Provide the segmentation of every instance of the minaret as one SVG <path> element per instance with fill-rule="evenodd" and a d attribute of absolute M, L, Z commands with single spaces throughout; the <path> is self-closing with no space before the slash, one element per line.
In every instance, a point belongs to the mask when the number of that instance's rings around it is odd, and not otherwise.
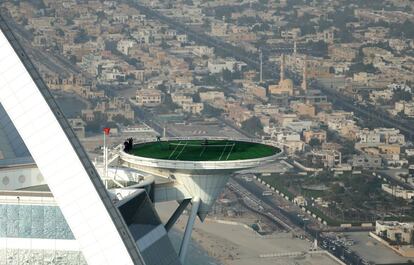
<path fill-rule="evenodd" d="M 260 83 L 263 83 L 263 53 L 261 49 L 260 50 Z"/>
<path fill-rule="evenodd" d="M 293 52 L 294 54 L 295 59 L 297 55 L 297 42 L 295 39 L 294 44 L 294 50 Z"/>
<path fill-rule="evenodd" d="M 306 92 L 307 90 L 307 57 L 305 54 L 303 69 L 303 79 L 301 87 L 302 87 L 302 90 Z"/>
<path fill-rule="evenodd" d="M 281 56 L 280 76 L 280 83 L 284 81 L 285 79 L 285 57 L 283 53 Z"/>

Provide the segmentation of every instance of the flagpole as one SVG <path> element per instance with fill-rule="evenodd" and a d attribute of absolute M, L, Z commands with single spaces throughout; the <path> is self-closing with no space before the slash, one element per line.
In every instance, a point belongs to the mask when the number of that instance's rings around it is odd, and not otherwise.
<path fill-rule="evenodd" d="M 105 184 L 106 188 L 108 188 L 107 183 L 108 185 L 108 148 L 106 142 L 106 136 L 109 135 L 110 129 L 110 128 L 105 127 L 103 131 L 104 131 L 104 148 L 103 155 L 104 169 L 104 174 Z"/>
<path fill-rule="evenodd" d="M 107 169 L 106 165 L 107 161 L 106 156 L 107 155 L 106 152 L 106 133 L 104 130 L 103 134 L 104 134 L 103 142 L 104 140 L 103 147 L 103 158 L 104 174 L 104 180 L 105 186 L 107 189 Z"/>
<path fill-rule="evenodd" d="M 107 180 L 108 178 L 108 146 L 106 146 L 105 151 L 105 176 Z"/>

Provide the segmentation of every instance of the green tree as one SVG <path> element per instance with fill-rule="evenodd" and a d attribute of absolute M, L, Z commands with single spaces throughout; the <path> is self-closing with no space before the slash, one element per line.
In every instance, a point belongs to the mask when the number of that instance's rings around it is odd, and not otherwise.
<path fill-rule="evenodd" d="M 399 37 L 397 38 L 403 37 L 411 39 L 414 39 L 414 22 L 407 20 L 403 23 L 395 23 L 390 26 L 391 31 L 391 35 L 394 37 Z"/>
<path fill-rule="evenodd" d="M 57 28 L 56 30 L 56 34 L 61 37 L 64 37 L 65 35 L 64 31 L 60 28 Z"/>
<path fill-rule="evenodd" d="M 242 129 L 250 134 L 254 135 L 258 135 L 263 134 L 263 126 L 259 118 L 255 116 L 252 117 L 248 119 L 243 122 L 241 127 Z"/>
<path fill-rule="evenodd" d="M 359 73 L 362 72 L 373 73 L 377 73 L 378 71 L 378 69 L 371 64 L 364 64 L 361 62 L 353 64 L 352 64 L 349 69 L 349 74 Z"/>
<path fill-rule="evenodd" d="M 125 116 L 118 114 L 119 115 L 115 115 L 112 119 L 114 122 L 119 123 L 125 126 L 131 125 L 132 123 L 131 121 L 125 118 Z"/>
<path fill-rule="evenodd" d="M 74 55 L 69 55 L 68 60 L 69 58 L 69 60 L 72 64 L 76 64 L 77 60 L 76 56 Z"/>
<path fill-rule="evenodd" d="M 327 56 L 328 52 L 328 45 L 324 41 L 320 41 L 316 42 L 310 41 L 307 46 L 308 50 L 310 50 L 312 53 L 313 54 L 320 57 L 324 57 Z"/>
<path fill-rule="evenodd" d="M 226 69 L 225 68 L 222 72 L 222 76 L 223 80 L 227 82 L 231 82 L 233 80 L 232 76 L 232 72 L 230 70 Z"/>
<path fill-rule="evenodd" d="M 69 26 L 74 25 L 74 23 L 73 18 L 66 18 L 65 21 L 66 19 L 66 24 L 64 25 Z"/>
<path fill-rule="evenodd" d="M 88 42 L 90 38 L 89 37 L 84 29 L 80 29 L 74 39 L 74 43 L 83 43 Z"/>
<path fill-rule="evenodd" d="M 107 115 L 101 112 L 94 112 L 94 120 L 90 121 L 88 121 L 86 127 L 84 128 L 88 131 L 93 132 L 100 132 L 103 127 L 107 124 L 108 120 Z"/>
<path fill-rule="evenodd" d="M 411 101 L 412 99 L 412 94 L 408 91 L 402 89 L 402 88 L 398 88 L 394 90 L 394 92 L 393 96 L 392 101 L 395 102 L 402 100 L 407 101 Z"/>
<path fill-rule="evenodd" d="M 223 110 L 219 109 L 214 107 L 209 104 L 205 104 L 204 107 L 203 112 L 202 110 L 203 115 L 205 115 L 213 117 L 220 117 L 223 112 Z"/>
<path fill-rule="evenodd" d="M 163 39 L 160 45 L 161 48 L 165 50 L 171 48 L 171 46 L 164 40 Z"/>
<path fill-rule="evenodd" d="M 319 147 L 321 144 L 320 140 L 317 138 L 313 138 L 309 141 L 309 145 L 313 147 Z"/>

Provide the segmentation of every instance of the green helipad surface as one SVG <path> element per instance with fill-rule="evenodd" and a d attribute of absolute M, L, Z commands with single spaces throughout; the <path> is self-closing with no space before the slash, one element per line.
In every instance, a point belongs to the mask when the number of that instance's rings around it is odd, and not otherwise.
<path fill-rule="evenodd" d="M 280 152 L 279 148 L 258 143 L 245 142 L 241 141 L 221 140 L 176 140 L 172 141 L 164 141 L 145 143 L 134 145 L 133 151 L 129 152 L 134 155 L 149 158 L 171 160 L 194 161 L 218 161 L 237 160 L 261 158 L 274 155 Z"/>

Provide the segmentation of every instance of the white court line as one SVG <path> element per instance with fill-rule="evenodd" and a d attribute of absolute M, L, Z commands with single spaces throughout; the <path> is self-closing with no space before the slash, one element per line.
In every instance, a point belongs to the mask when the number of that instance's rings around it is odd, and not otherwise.
<path fill-rule="evenodd" d="M 235 145 L 235 144 L 234 142 L 226 158 L 226 162 L 227 161 Z"/>
<path fill-rule="evenodd" d="M 180 145 L 181 141 L 179 141 L 179 142 L 173 151 L 170 155 L 168 159 L 170 159 L 173 155 L 177 149 Z"/>
<path fill-rule="evenodd" d="M 183 146 L 183 147 L 176 157 L 175 159 L 179 159 L 178 158 L 186 147 L 186 146 L 188 142 L 186 142 Z"/>
<path fill-rule="evenodd" d="M 227 147 L 228 146 L 229 146 L 227 143 L 226 144 L 219 158 L 220 161 L 222 157 L 225 152 L 225 151 Z"/>

